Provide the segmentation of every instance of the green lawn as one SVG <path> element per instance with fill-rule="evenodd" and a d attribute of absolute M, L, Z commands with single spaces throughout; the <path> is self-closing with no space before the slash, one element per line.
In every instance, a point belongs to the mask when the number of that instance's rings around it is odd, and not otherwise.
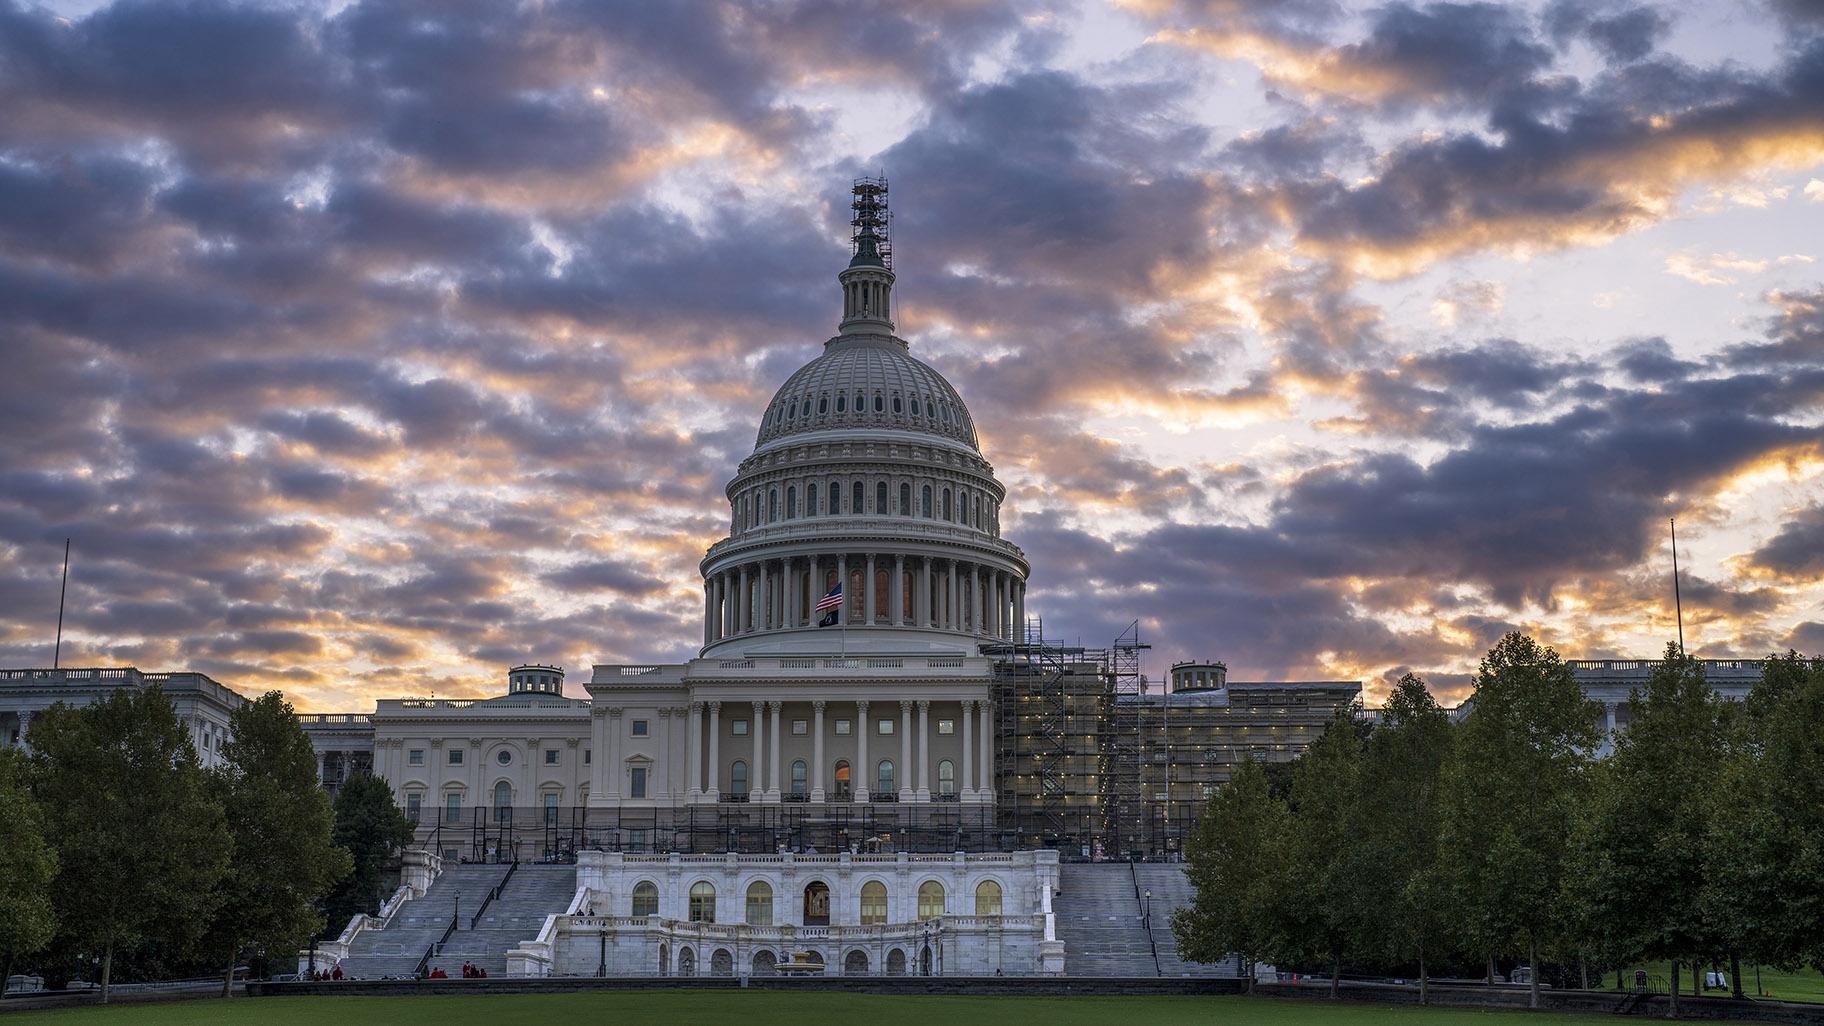
<path fill-rule="evenodd" d="M 626 991 L 522 996 L 350 997 L 259 998 L 119 1006 L 7 1015 L 7 1026 L 167 1026 L 366 1026 L 553 1026 L 560 1023 L 611 1023 L 618 1026 L 801 1026 L 806 1023 L 862 1023 L 868 1026 L 1007 1026 L 1032 1022 L 1053 1026 L 1214 1026 L 1403 1026 L 1414 1022 L 1438 1026 L 1469 1022 L 1485 1026 L 1598 1026 L 1613 1026 L 1615 1017 L 1337 1004 L 1317 1000 L 1234 997 L 965 997 L 721 991 Z"/>
<path fill-rule="evenodd" d="M 1824 975 L 1814 970 L 1789 973 L 1763 966 L 1758 977 L 1761 988 L 1767 998 L 1789 1001 L 1824 1002 Z M 1755 996 L 1756 974 L 1753 965 L 1743 965 L 1742 980 L 1743 991 L 1751 997 Z M 1670 963 L 1662 963 L 1654 966 L 1642 966 L 1661 981 L 1670 980 Z M 1681 972 L 1681 994 L 1691 994 L 1691 981 L 1688 964 Z M 1600 989 L 1614 990 L 1615 978 L 1612 972 L 1604 975 L 1600 983 L 1592 980 Z M 1632 974 L 1632 968 L 1624 974 L 1624 982 L 1631 988 Z M 1721 992 L 1711 991 L 1711 996 L 1720 996 Z"/>

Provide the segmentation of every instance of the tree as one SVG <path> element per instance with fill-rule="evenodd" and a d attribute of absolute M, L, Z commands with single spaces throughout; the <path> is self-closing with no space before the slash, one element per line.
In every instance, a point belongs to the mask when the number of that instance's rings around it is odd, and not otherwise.
<path fill-rule="evenodd" d="M 1174 913 L 1171 924 L 1180 951 L 1193 962 L 1215 962 L 1239 952 L 1251 990 L 1250 959 L 1266 950 L 1270 934 L 1270 909 L 1288 827 L 1286 806 L 1271 795 L 1268 777 L 1260 763 L 1244 758 L 1229 781 L 1212 794 L 1186 847 L 1187 875 L 1195 888 L 1192 902 Z"/>
<path fill-rule="evenodd" d="M 1481 662 L 1474 683 L 1471 711 L 1459 728 L 1443 778 L 1440 849 L 1461 934 L 1473 948 L 1488 955 L 1524 952 L 1534 968 L 1530 1001 L 1537 1008 L 1540 949 L 1556 939 L 1565 911 L 1563 896 L 1569 841 L 1587 790 L 1587 769 L 1598 740 L 1598 705 L 1587 698 L 1556 652 L 1515 631 L 1503 637 Z"/>
<path fill-rule="evenodd" d="M 1729 762 L 1707 839 L 1705 908 L 1718 926 L 1749 958 L 1793 970 L 1807 964 L 1824 970 L 1824 801 L 1824 729 L 1824 661 L 1788 655 L 1769 658 L 1736 726 Z"/>
<path fill-rule="evenodd" d="M 1579 880 L 1571 890 L 1587 908 L 1584 921 L 1600 921 L 1611 934 L 1608 945 L 1626 957 L 1673 962 L 1673 1010 L 1676 1015 L 1678 963 L 1690 957 L 1694 974 L 1702 961 L 1727 954 L 1727 945 L 1704 905 L 1709 827 L 1716 811 L 1715 786 L 1722 772 L 1725 747 L 1720 699 L 1706 682 L 1702 665 L 1669 643 L 1664 658 L 1654 667 L 1644 687 L 1629 698 L 1629 726 L 1619 734 L 1591 805 L 1593 814 L 1579 836 Z"/>
<path fill-rule="evenodd" d="M 49 889 L 56 870 L 56 855 L 44 839 L 40 814 L 29 792 L 23 786 L 23 760 L 16 749 L 0 749 L 0 867 L 4 867 L 5 885 L 0 887 L 0 996 L 4 995 L 6 984 L 17 958 L 35 952 L 50 942 L 54 924 Z"/>
<path fill-rule="evenodd" d="M 1418 961 L 1421 1003 L 1428 1003 L 1427 957 L 1437 954 L 1444 929 L 1446 904 L 1438 862 L 1441 778 L 1453 737 L 1448 714 L 1436 704 L 1422 679 L 1410 673 L 1402 677 L 1387 700 L 1382 723 L 1369 737 L 1364 750 L 1352 833 L 1358 841 L 1353 847 L 1357 864 L 1351 877 L 1375 881 L 1362 897 L 1375 904 L 1360 916 L 1359 947 L 1395 961 Z"/>
<path fill-rule="evenodd" d="M 1352 707 L 1329 724 L 1298 761 L 1293 777 L 1290 826 L 1274 906 L 1271 948 L 1277 957 L 1289 961 L 1328 963 L 1331 970 L 1330 996 L 1336 998 L 1342 961 L 1353 939 L 1362 935 L 1361 920 L 1374 882 L 1371 869 L 1359 855 L 1359 839 L 1353 832 L 1353 808 L 1356 804 L 1362 746 Z"/>
<path fill-rule="evenodd" d="M 214 778 L 214 789 L 227 811 L 233 851 L 220 889 L 222 901 L 210 929 L 208 948 L 225 962 L 224 997 L 232 992 L 233 971 L 242 954 L 290 955 L 322 929 L 324 920 L 317 908 L 321 898 L 350 871 L 351 857 L 333 838 L 334 819 L 329 798 L 317 784 L 315 754 L 290 705 L 273 690 L 233 711 L 230 722 L 231 738 L 221 749 L 227 764 Z"/>
<path fill-rule="evenodd" d="M 50 893 L 61 934 L 80 949 L 101 958 L 101 1001 L 108 1001 L 114 954 L 122 945 L 153 940 L 169 953 L 193 948 L 220 901 L 217 886 L 226 868 L 230 842 L 221 805 L 213 797 L 186 732 L 160 688 L 152 686 L 142 689 L 121 688 L 93 705 L 74 710 L 60 703 L 33 719 L 30 782 L 45 822 L 46 838 L 61 855 Z"/>
<path fill-rule="evenodd" d="M 343 784 L 334 803 L 334 843 L 349 853 L 352 867 L 327 900 L 328 928 L 339 931 L 355 913 L 375 913 L 386 896 L 384 890 L 387 872 L 398 852 L 413 840 L 414 824 L 397 805 L 391 787 L 380 777 L 358 776 Z"/>

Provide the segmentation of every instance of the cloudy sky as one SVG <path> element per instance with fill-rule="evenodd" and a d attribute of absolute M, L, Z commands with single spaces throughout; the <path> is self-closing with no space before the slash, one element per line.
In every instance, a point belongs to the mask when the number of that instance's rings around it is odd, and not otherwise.
<path fill-rule="evenodd" d="M 1687 640 L 1706 657 L 1824 650 L 1824 12 L 1815 2 L 1569 0 L 1524 4 L 1213 0 L 665 3 L 451 1 L 237 6 L 215 0 L 24 5 L 0 2 L 0 666 L 49 665 L 63 538 L 75 539 L 64 662 L 200 669 L 246 690 L 279 685 L 306 710 L 367 709 L 375 696 L 494 693 L 508 664 L 678 660 L 700 639 L 698 559 L 727 523 L 722 491 L 772 391 L 835 330 L 849 178 L 884 170 L 893 182 L 901 334 L 962 390 L 1011 499 L 1003 527 L 1033 558 L 1031 612 L 1053 637 L 1099 645 L 1139 618 L 1156 673 L 1177 656 L 1224 658 L 1238 679 L 1361 678 L 1374 701 L 1408 667 L 1453 699 L 1482 651 L 1506 629 L 1530 629 L 1572 657 L 1653 656 L 1673 633 L 1667 517 L 1678 516 Z"/>

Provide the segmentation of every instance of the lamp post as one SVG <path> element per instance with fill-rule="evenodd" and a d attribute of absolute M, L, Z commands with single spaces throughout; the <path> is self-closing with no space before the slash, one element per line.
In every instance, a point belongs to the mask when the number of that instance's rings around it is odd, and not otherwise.
<path fill-rule="evenodd" d="M 1150 931 L 1150 909 L 1151 893 L 1149 889 L 1144 892 L 1143 922 Z"/>
<path fill-rule="evenodd" d="M 460 901 L 461 893 L 459 888 L 454 891 L 454 900 L 453 923 L 459 925 L 460 913 Z"/>

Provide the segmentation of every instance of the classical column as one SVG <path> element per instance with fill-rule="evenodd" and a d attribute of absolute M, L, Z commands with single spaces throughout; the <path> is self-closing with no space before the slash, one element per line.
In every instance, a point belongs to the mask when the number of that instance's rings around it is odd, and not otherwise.
<path fill-rule="evenodd" d="M 799 627 L 798 612 L 798 592 L 802 583 L 802 575 L 797 566 L 797 559 L 789 556 L 785 561 L 784 617 L 783 622 L 789 627 Z"/>
<path fill-rule="evenodd" d="M 781 754 L 783 738 L 781 731 L 781 717 L 782 701 L 770 701 L 768 705 L 770 716 L 770 735 L 772 744 L 769 754 L 770 758 L 769 785 L 767 796 L 767 801 L 776 802 L 780 800 L 783 788 L 781 780 Z"/>
<path fill-rule="evenodd" d="M 959 785 L 961 800 L 966 801 L 973 800 L 975 794 L 974 781 L 974 759 L 973 732 L 974 702 L 965 699 L 961 703 L 962 751 L 963 756 L 961 780 Z"/>
<path fill-rule="evenodd" d="M 711 801 L 720 801 L 719 715 L 721 702 L 717 701 L 708 702 L 709 717 L 708 730 L 708 785 L 704 790 Z"/>
<path fill-rule="evenodd" d="M 705 601 L 703 631 L 703 642 L 705 647 L 713 641 L 713 626 L 714 606 L 713 589 L 707 580 L 704 586 Z"/>
<path fill-rule="evenodd" d="M 920 560 L 918 584 L 915 588 L 916 624 L 922 628 L 931 626 L 930 616 L 931 606 L 930 596 L 931 586 L 931 571 L 930 558 L 924 555 Z"/>
<path fill-rule="evenodd" d="M 982 579 L 979 564 L 971 563 L 969 576 L 970 590 L 969 611 L 973 621 L 971 625 L 972 633 L 981 634 L 985 633 L 984 616 L 985 605 L 982 594 Z"/>
<path fill-rule="evenodd" d="M 846 626 L 848 622 L 848 606 L 853 597 L 849 594 L 850 584 L 847 572 L 846 555 L 838 555 L 837 560 L 837 571 L 838 581 L 841 587 L 841 602 L 837 608 L 838 615 L 837 626 Z"/>
<path fill-rule="evenodd" d="M 854 801 L 867 802 L 869 798 L 868 778 L 873 771 L 869 765 L 868 752 L 868 739 L 870 730 L 868 720 L 868 701 L 862 700 L 856 702 L 857 714 L 857 764 L 852 773 Z"/>
<path fill-rule="evenodd" d="M 729 572 L 725 571 L 719 574 L 721 615 L 722 629 L 721 636 L 725 638 L 735 633 L 735 620 L 733 596 L 733 587 Z"/>
<path fill-rule="evenodd" d="M 769 561 L 761 561 L 759 573 L 759 589 L 761 597 L 761 612 L 756 623 L 756 630 L 767 630 L 776 625 L 774 613 L 775 607 Z"/>
<path fill-rule="evenodd" d="M 991 702 L 983 700 L 979 703 L 981 760 L 981 776 L 979 793 L 983 801 L 993 801 L 994 792 L 993 738 L 990 719 L 991 709 Z"/>
<path fill-rule="evenodd" d="M 589 775 L 590 797 L 607 796 L 606 782 L 604 778 L 604 768 L 606 764 L 607 732 L 606 718 L 607 710 L 601 707 L 592 707 L 590 711 L 591 717 L 591 734 L 592 752 L 601 754 L 601 758 L 592 758 Z"/>
<path fill-rule="evenodd" d="M 960 613 L 957 560 L 949 560 L 946 597 L 945 626 L 952 630 L 962 630 Z"/>
<path fill-rule="evenodd" d="M 622 721 L 623 707 L 612 707 L 607 710 L 606 722 L 607 750 L 601 775 L 605 788 L 604 794 L 615 804 L 619 804 L 622 794 L 620 773 Z"/>
<path fill-rule="evenodd" d="M 918 714 L 918 753 L 917 766 L 918 772 L 916 797 L 919 802 L 929 802 L 931 798 L 930 778 L 929 725 L 929 701 L 921 700 L 917 702 Z"/>
<path fill-rule="evenodd" d="M 1019 642 L 1024 642 L 1024 636 L 1026 620 L 1024 607 L 1025 591 L 1025 581 L 1016 579 L 1014 583 L 1014 641 Z"/>
<path fill-rule="evenodd" d="M 825 800 L 824 776 L 824 724 L 825 702 L 820 699 L 812 702 L 814 714 L 813 723 L 813 747 L 810 801 L 821 802 Z"/>
<path fill-rule="evenodd" d="M 864 589 L 864 622 L 869 625 L 874 624 L 876 616 L 875 557 L 871 551 L 866 557 L 866 565 Z"/>
<path fill-rule="evenodd" d="M 903 593 L 904 583 L 904 556 L 897 553 L 894 557 L 894 568 L 891 580 L 889 600 L 889 618 L 892 625 L 899 626 L 904 622 Z"/>
<path fill-rule="evenodd" d="M 766 790 L 765 766 L 766 762 L 764 720 L 765 710 L 763 701 L 754 701 L 752 705 L 753 711 L 751 730 L 752 744 L 752 760 L 750 776 L 750 801 L 756 800 L 755 795 L 763 797 Z"/>
<path fill-rule="evenodd" d="M 672 716 L 673 710 L 669 707 L 662 707 L 657 711 L 659 751 L 658 769 L 648 777 L 648 798 L 671 798 L 674 792 L 672 778 L 675 771 L 671 756 L 673 723 Z"/>
<path fill-rule="evenodd" d="M 687 780 L 688 784 L 687 799 L 691 801 L 699 800 L 702 796 L 702 704 L 698 702 L 690 702 L 688 708 L 688 730 L 685 749 L 688 766 Z"/>
<path fill-rule="evenodd" d="M 900 701 L 901 718 L 900 729 L 901 737 L 900 756 L 897 774 L 898 796 L 902 802 L 911 800 L 913 792 L 911 733 L 913 702 L 909 700 Z"/>
<path fill-rule="evenodd" d="M 739 570 L 739 597 L 737 611 L 737 633 L 747 633 L 754 628 L 752 584 L 748 567 L 744 564 Z"/>

